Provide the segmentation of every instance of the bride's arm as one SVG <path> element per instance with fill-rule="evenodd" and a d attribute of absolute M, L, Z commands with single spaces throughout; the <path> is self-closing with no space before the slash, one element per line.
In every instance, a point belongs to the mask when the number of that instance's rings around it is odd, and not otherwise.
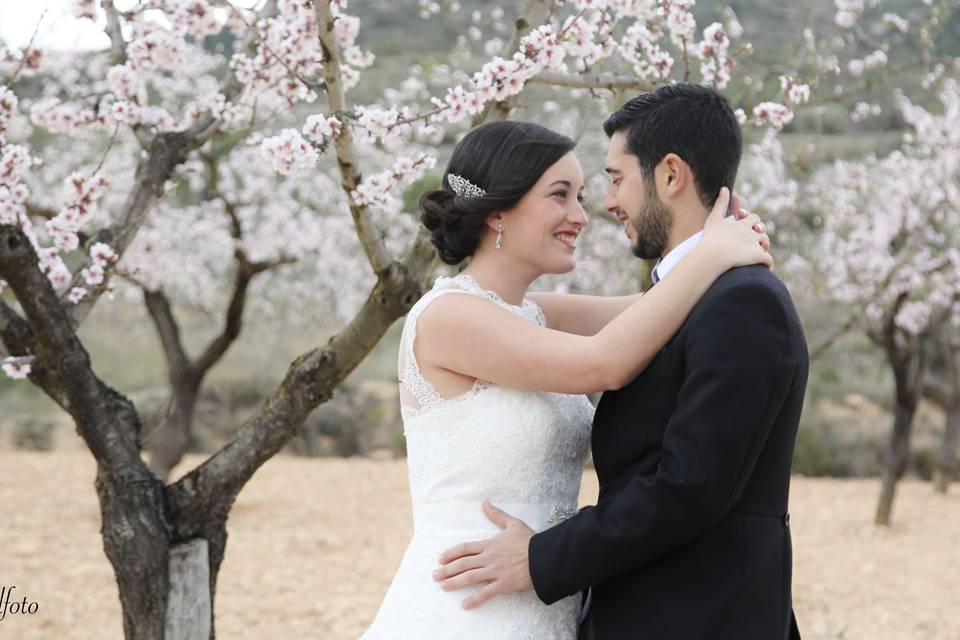
<path fill-rule="evenodd" d="M 544 312 L 549 327 L 564 332 L 587 336 L 594 335 L 639 298 L 641 294 L 622 296 L 601 296 L 540 292 L 528 293 L 528 297 L 538 304 Z M 733 194 L 729 214 L 740 220 L 750 214 L 741 208 L 739 197 Z"/>
<path fill-rule="evenodd" d="M 639 299 L 642 294 L 623 296 L 600 296 L 573 294 L 564 294 L 544 292 L 534 292 L 527 296 L 539 305 L 543 311 L 551 329 L 586 336 L 595 335 L 614 318 Z"/>
<path fill-rule="evenodd" d="M 464 295 L 443 296 L 432 303 L 419 319 L 417 358 L 422 367 L 426 364 L 512 387 L 571 393 L 586 393 L 622 387 L 639 373 L 677 330 L 697 301 L 720 274 L 734 266 L 759 263 L 772 264 L 771 258 L 762 248 L 752 227 L 758 221 L 754 215 L 736 222 L 723 222 L 721 198 L 711 215 L 703 241 L 671 271 L 671 276 L 634 302 L 593 336 L 579 336 L 536 326 L 480 298 Z"/>

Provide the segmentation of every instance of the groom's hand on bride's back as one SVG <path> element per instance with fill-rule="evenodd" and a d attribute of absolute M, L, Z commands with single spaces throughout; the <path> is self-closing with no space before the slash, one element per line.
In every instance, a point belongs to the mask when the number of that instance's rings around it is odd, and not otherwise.
<path fill-rule="evenodd" d="M 440 558 L 440 567 L 433 573 L 433 577 L 444 590 L 454 590 L 481 583 L 488 583 L 463 601 L 462 606 L 466 609 L 472 609 L 497 596 L 532 589 L 532 581 L 529 571 L 528 548 L 530 539 L 535 533 L 524 522 L 493 506 L 485 499 L 482 507 L 486 516 L 503 531 L 495 537 L 484 541 L 468 542 L 453 547 L 443 552 Z"/>

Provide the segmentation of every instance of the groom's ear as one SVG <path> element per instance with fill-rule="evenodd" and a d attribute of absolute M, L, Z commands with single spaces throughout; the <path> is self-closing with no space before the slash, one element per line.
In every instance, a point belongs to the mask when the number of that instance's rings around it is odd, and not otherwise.
<path fill-rule="evenodd" d="M 664 195 L 671 198 L 676 197 L 683 192 L 687 185 L 693 182 L 693 177 L 692 172 L 689 166 L 681 157 L 674 153 L 668 153 L 661 161 L 657 168 L 658 185 L 663 191 Z"/>

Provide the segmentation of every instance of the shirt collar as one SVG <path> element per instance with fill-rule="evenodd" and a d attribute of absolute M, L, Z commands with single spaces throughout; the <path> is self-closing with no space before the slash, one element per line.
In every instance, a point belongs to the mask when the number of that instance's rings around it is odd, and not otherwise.
<path fill-rule="evenodd" d="M 703 231 L 701 230 L 679 244 L 659 260 L 654 268 L 655 276 L 655 281 L 662 279 L 694 248 L 699 244 L 703 236 Z"/>

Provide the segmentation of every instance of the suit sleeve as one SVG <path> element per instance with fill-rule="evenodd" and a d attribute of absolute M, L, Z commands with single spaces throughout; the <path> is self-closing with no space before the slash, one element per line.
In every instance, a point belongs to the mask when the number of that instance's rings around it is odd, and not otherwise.
<path fill-rule="evenodd" d="M 548 605 L 591 585 L 602 583 L 685 545 L 715 525 L 739 499 L 776 416 L 784 402 L 794 374 L 791 330 L 785 308 L 774 290 L 754 279 L 733 283 L 706 299 L 691 321 L 684 347 L 686 370 L 673 413 L 664 433 L 662 456 L 655 474 L 634 477 L 623 489 L 593 507 L 584 508 L 574 517 L 532 537 L 529 547 L 529 567 L 536 594 Z M 643 428 L 643 416 L 637 416 L 637 428 Z"/>

